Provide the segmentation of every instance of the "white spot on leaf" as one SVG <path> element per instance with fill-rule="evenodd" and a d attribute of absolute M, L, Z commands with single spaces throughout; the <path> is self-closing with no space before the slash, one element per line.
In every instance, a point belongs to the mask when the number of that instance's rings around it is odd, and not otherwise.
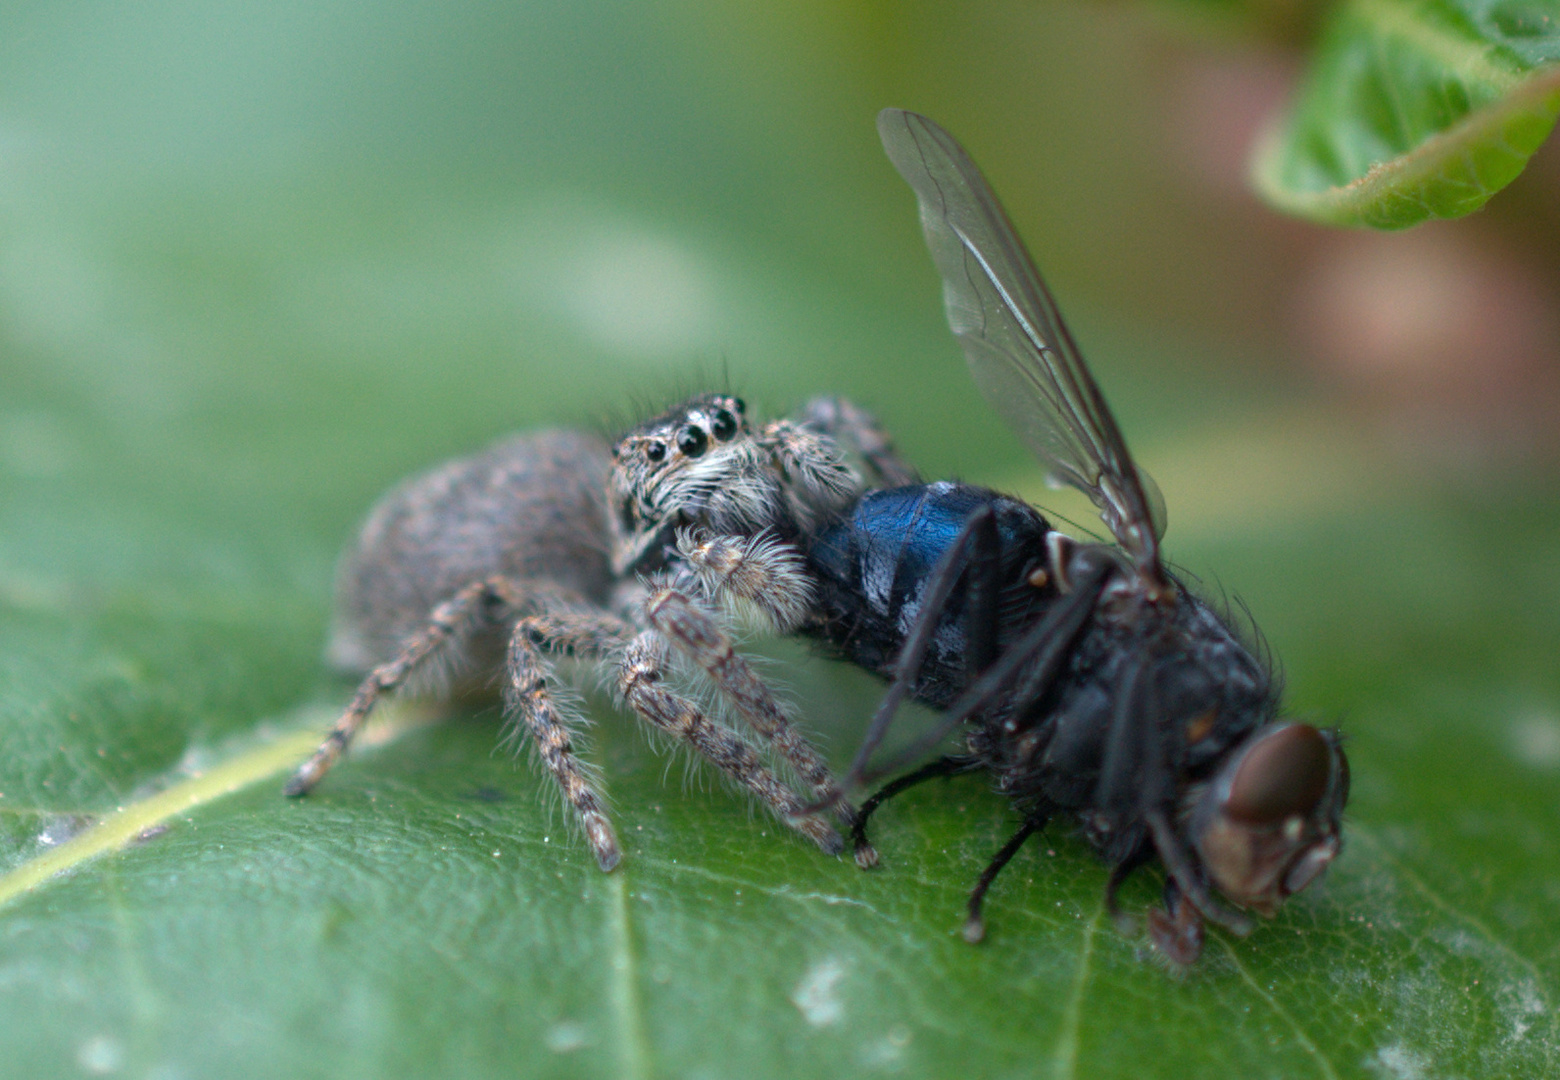
<path fill-rule="evenodd" d="M 543 1038 L 548 1049 L 556 1053 L 568 1053 L 583 1048 L 588 1041 L 585 1025 L 572 1021 L 561 1021 L 550 1027 Z"/>
<path fill-rule="evenodd" d="M 1374 1058 L 1367 1061 L 1367 1067 L 1380 1076 L 1393 1080 L 1423 1080 L 1431 1063 L 1425 1056 L 1401 1044 L 1394 1044 L 1390 1046 L 1379 1048 Z"/>
<path fill-rule="evenodd" d="M 791 994 L 791 999 L 810 1025 L 817 1027 L 831 1026 L 839 1022 L 844 1014 L 844 1007 L 836 993 L 839 983 L 847 972 L 844 964 L 838 957 L 826 957 L 808 970 Z"/>
<path fill-rule="evenodd" d="M 1510 729 L 1510 745 L 1513 756 L 1521 763 L 1538 769 L 1553 769 L 1560 766 L 1560 720 L 1551 715 L 1541 714 L 1530 714 L 1516 718 Z"/>
<path fill-rule="evenodd" d="M 104 1075 L 119 1071 L 124 1065 L 124 1047 L 118 1040 L 106 1035 L 99 1035 L 89 1039 L 80 1046 L 77 1052 L 77 1062 L 87 1072 L 97 1075 Z"/>

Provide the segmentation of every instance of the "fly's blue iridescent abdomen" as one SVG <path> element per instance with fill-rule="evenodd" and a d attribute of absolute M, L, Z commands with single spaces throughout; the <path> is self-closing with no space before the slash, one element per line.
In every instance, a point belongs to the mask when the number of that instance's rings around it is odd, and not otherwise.
<path fill-rule="evenodd" d="M 986 506 L 995 514 L 1000 544 L 998 646 L 1005 645 L 1012 634 L 1033 622 L 1055 591 L 1035 589 L 1028 580 L 1033 571 L 1045 564 L 1049 524 L 1033 507 L 984 488 L 949 481 L 872 492 L 863 497 L 849 514 L 818 534 L 805 553 L 820 588 L 819 617 L 806 631 L 860 666 L 888 678 L 907 632 L 921 612 L 926 585 L 973 513 Z M 966 589 L 960 587 L 941 610 L 931 648 L 916 685 L 915 697 L 932 707 L 946 707 L 967 682 Z"/>

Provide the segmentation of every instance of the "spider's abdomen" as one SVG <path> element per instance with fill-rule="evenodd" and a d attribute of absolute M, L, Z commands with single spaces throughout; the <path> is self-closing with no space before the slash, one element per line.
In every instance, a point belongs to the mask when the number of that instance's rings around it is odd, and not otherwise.
<path fill-rule="evenodd" d="M 558 585 L 591 602 L 603 603 L 610 590 L 608 523 L 604 492 L 611 461 L 605 443 L 593 434 L 563 429 L 513 435 L 476 455 L 451 461 L 403 482 L 380 500 L 345 553 L 338 569 L 335 619 L 327 652 L 333 668 L 359 674 L 395 655 L 407 637 L 426 623 L 429 612 L 463 586 L 497 575 Z M 494 641 L 476 665 L 485 683 L 503 641 Z"/>
<path fill-rule="evenodd" d="M 1032 507 L 984 488 L 949 481 L 872 492 L 864 496 L 849 515 L 822 529 L 807 546 L 808 565 L 820 588 L 818 621 L 805 631 L 842 653 L 849 660 L 887 678 L 896 657 L 919 613 L 930 577 L 972 514 L 985 505 L 996 513 L 1000 543 L 1000 610 L 998 648 L 1006 644 L 1011 632 L 1030 624 L 1054 594 L 1052 589 L 1036 589 L 1028 580 L 1032 571 L 1045 565 L 1048 522 Z M 967 584 L 962 577 L 940 616 L 930 652 L 915 690 L 916 697 L 935 707 L 946 707 L 967 682 L 965 607 Z"/>

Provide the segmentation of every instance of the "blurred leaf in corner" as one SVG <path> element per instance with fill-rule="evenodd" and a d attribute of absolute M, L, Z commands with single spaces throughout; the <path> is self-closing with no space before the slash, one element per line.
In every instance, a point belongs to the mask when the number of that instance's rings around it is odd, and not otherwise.
<path fill-rule="evenodd" d="M 1431 218 L 1457 218 L 1478 209 L 1519 174 L 1554 126 L 1560 103 L 1560 5 L 1550 0 L 1346 0 L 1326 19 L 1289 115 L 1258 145 L 1251 170 L 1258 193 L 1277 209 L 1323 224 L 1400 230 Z"/>

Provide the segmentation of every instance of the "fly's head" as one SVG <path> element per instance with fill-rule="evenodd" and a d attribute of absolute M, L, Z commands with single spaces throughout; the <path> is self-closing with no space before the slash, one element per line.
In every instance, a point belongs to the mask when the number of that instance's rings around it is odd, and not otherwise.
<path fill-rule="evenodd" d="M 613 466 L 607 490 L 613 528 L 612 571 L 618 575 L 656 570 L 674 542 L 676 530 L 695 523 L 731 529 L 730 502 L 739 496 L 751 503 L 766 504 L 763 456 L 746 417 L 744 403 L 737 397 L 717 394 L 697 397 L 639 425 L 619 440 L 613 450 Z"/>
<path fill-rule="evenodd" d="M 1302 723 L 1278 722 L 1260 726 L 1233 749 L 1201 792 L 1190 819 L 1190 839 L 1214 886 L 1233 903 L 1271 917 L 1286 898 L 1317 880 L 1341 851 L 1341 816 L 1348 796 L 1349 769 L 1338 733 Z"/>

